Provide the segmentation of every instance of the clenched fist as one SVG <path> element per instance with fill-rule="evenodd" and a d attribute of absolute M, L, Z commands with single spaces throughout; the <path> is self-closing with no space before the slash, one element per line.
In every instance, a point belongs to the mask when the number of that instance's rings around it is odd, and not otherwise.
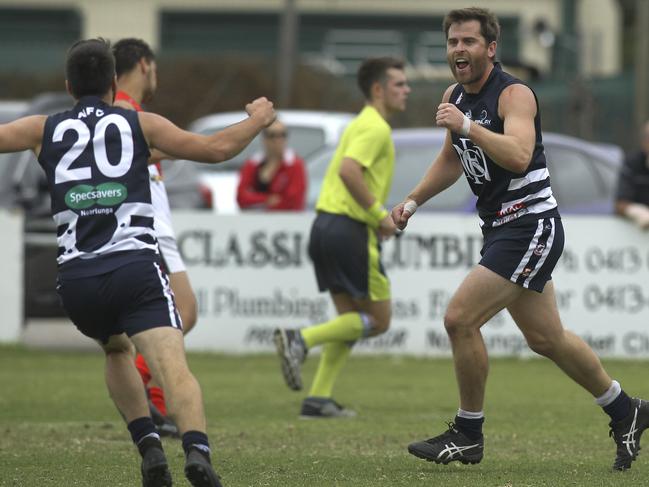
<path fill-rule="evenodd" d="M 443 103 L 438 106 L 436 117 L 436 124 L 441 127 L 447 128 L 453 132 L 463 134 L 463 125 L 465 117 L 463 113 L 452 103 Z"/>
<path fill-rule="evenodd" d="M 250 117 L 260 120 L 265 127 L 270 125 L 276 120 L 276 114 L 271 101 L 264 97 L 260 97 L 247 104 L 245 108 L 246 111 Z"/>

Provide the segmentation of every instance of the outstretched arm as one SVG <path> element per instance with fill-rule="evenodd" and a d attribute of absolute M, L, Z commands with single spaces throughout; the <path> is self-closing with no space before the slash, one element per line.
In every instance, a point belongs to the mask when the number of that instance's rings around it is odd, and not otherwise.
<path fill-rule="evenodd" d="M 45 122 L 47 117 L 42 115 L 34 115 L 32 116 L 24 117 L 9 123 L 0 125 L 0 152 L 17 152 L 25 150 L 33 150 L 38 157 L 41 146 Z"/>
<path fill-rule="evenodd" d="M 165 118 L 151 113 L 139 112 L 138 115 L 143 132 L 151 147 L 157 149 L 170 156 L 181 159 L 186 159 L 200 162 L 217 163 L 230 159 L 243 150 L 261 130 L 272 123 L 275 118 L 275 113 L 271 102 L 262 97 L 255 100 L 246 106 L 249 117 L 244 120 L 211 135 L 207 136 L 192 133 L 181 129 Z"/>

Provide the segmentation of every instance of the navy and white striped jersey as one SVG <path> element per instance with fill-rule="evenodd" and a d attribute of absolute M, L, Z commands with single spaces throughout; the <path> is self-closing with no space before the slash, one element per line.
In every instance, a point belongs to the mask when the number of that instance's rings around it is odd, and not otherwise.
<path fill-rule="evenodd" d="M 536 140 L 531 162 L 524 174 L 518 174 L 507 170 L 496 164 L 483 149 L 476 145 L 468 138 L 456 133 L 452 132 L 452 144 L 463 166 L 464 173 L 473 192 L 478 198 L 476 206 L 480 217 L 480 225 L 485 228 L 500 226 L 527 215 L 533 215 L 537 218 L 559 217 L 557 204 L 552 192 L 542 141 L 540 114 L 537 100 L 537 113 L 534 120 L 536 135 Z M 500 94 L 508 85 L 525 83 L 503 71 L 499 63 L 495 63 L 494 68 L 478 94 L 467 94 L 460 83 L 453 90 L 449 102 L 455 104 L 459 110 L 476 123 L 494 132 L 504 133 L 504 121 L 498 116 L 498 102 Z"/>
<path fill-rule="evenodd" d="M 48 117 L 45 124 L 41 151 L 38 159 L 46 174 L 50 191 L 52 215 L 57 225 L 58 256 L 59 272 L 68 277 L 85 277 L 104 273 L 131 262 L 143 260 L 157 260 L 158 250 L 154 232 L 148 168 L 149 149 L 140 127 L 137 112 L 108 105 L 98 97 L 88 96 L 80 99 L 73 109 Z"/>

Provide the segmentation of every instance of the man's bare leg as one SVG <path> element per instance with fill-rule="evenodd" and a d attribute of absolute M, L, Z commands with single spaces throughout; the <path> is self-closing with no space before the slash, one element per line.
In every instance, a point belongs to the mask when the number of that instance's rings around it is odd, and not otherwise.
<path fill-rule="evenodd" d="M 106 354 L 105 373 L 105 378 L 109 393 L 118 410 L 123 416 L 127 423 L 135 419 L 150 415 L 142 380 L 134 365 L 132 355 L 132 344 L 125 334 L 111 336 L 107 344 L 101 346 Z"/>
<path fill-rule="evenodd" d="M 148 363 L 154 376 L 158 378 L 166 392 L 169 412 L 174 419 L 182 435 L 182 444 L 185 455 L 185 474 L 192 485 L 217 487 L 221 486 L 217 475 L 211 465 L 209 443 L 206 431 L 206 423 L 200 386 L 188 368 L 185 355 L 183 335 L 178 329 L 167 327 L 157 327 L 134 335 L 130 338 Z"/>
<path fill-rule="evenodd" d="M 167 401 L 170 415 L 176 422 L 181 433 L 192 430 L 206 432 L 205 416 L 203 408 L 202 395 L 199 384 L 189 370 L 186 360 L 182 333 L 177 329 L 169 327 L 159 327 L 150 329 L 132 336 L 131 339 L 150 367 L 153 375 L 160 381 L 167 394 Z"/>
<path fill-rule="evenodd" d="M 480 329 L 492 317 L 520 296 L 523 289 L 483 266 L 477 266 L 466 277 L 450 301 L 444 320 L 445 327 L 451 342 L 456 375 L 460 397 L 460 408 L 467 411 L 483 411 L 485 388 L 488 371 L 488 357 Z"/>
<path fill-rule="evenodd" d="M 186 335 L 195 326 L 197 319 L 197 302 L 186 271 L 172 273 L 168 275 L 171 288 L 173 292 L 178 312 L 181 318 L 183 325 L 183 334 Z M 164 390 L 154 375 L 150 374 L 151 376 L 146 385 L 152 402 L 155 407 L 163 416 L 166 415 L 166 406 Z M 160 417 L 155 418 L 162 433 L 166 434 L 170 434 L 175 427 L 168 419 Z M 146 364 L 139 360 L 138 365 L 142 370 L 143 378 L 149 374 L 146 368 Z"/>
<path fill-rule="evenodd" d="M 558 313 L 553 284 L 550 280 L 546 285 L 542 293 L 527 291 L 507 308 L 525 336 L 530 348 L 538 353 L 551 359 L 570 377 L 595 397 L 596 401 L 611 418 L 610 426 L 616 446 L 616 455 L 612 469 L 623 470 L 630 468 L 639 451 L 641 434 L 649 427 L 649 406 L 646 401 L 629 397 L 617 381 L 613 381 L 602 366 L 598 357 L 584 341 L 573 333 L 564 329 Z"/>
<path fill-rule="evenodd" d="M 160 487 L 172 485 L 172 480 L 167 461 L 155 426 L 149 414 L 149 409 L 143 384 L 132 358 L 132 344 L 125 334 L 110 336 L 107 344 L 102 344 L 106 357 L 105 378 L 110 395 L 119 411 L 127 422 L 127 426 L 133 441 L 142 457 L 141 469 L 143 486 L 147 487 L 152 486 Z"/>
<path fill-rule="evenodd" d="M 537 353 L 547 357 L 554 362 L 570 377 L 595 397 L 599 397 L 611 386 L 612 380 L 602 366 L 598 357 L 584 341 L 573 333 L 564 329 L 558 312 L 553 284 L 551 280 L 546 284 L 542 293 L 526 290 L 512 303 L 508 306 L 508 310 L 516 323 L 523 333 L 531 349 Z"/>

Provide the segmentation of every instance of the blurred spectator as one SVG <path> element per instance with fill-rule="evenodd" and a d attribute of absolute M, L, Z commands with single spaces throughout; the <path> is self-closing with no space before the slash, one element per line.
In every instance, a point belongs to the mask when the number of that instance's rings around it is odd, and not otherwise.
<path fill-rule="evenodd" d="M 619 176 L 614 212 L 631 220 L 641 228 L 645 230 L 649 229 L 649 121 L 644 124 L 640 137 L 640 150 L 627 156 Z"/>
<path fill-rule="evenodd" d="M 293 150 L 287 147 L 287 130 L 285 125 L 278 120 L 263 131 L 263 140 L 264 152 L 254 156 L 245 162 L 240 172 L 240 179 L 237 192 L 237 202 L 242 209 L 291 210 L 303 210 L 305 205 L 306 185 L 304 162 Z"/>

